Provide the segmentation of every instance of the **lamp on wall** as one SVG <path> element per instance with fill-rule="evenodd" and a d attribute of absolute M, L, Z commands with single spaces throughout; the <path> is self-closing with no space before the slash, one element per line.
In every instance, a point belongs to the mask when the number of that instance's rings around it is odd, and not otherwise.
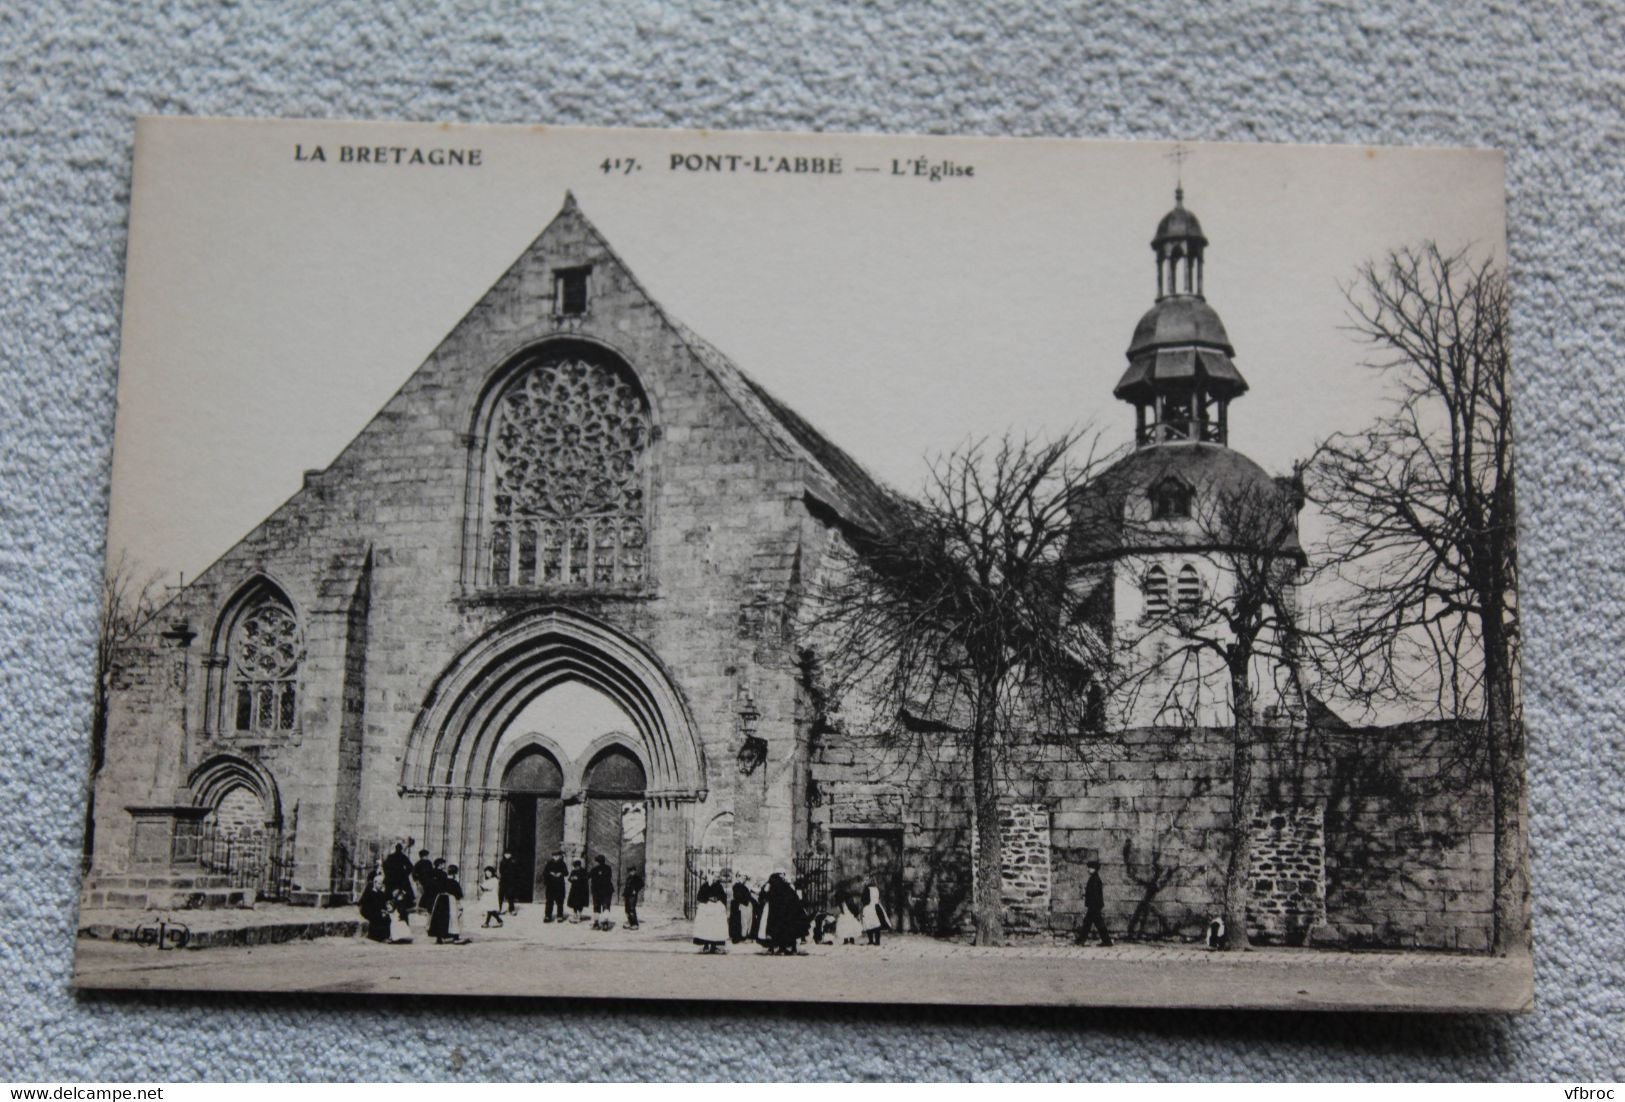
<path fill-rule="evenodd" d="M 160 633 L 160 637 L 170 646 L 178 648 L 187 648 L 198 633 L 190 628 L 189 622 L 183 619 L 173 621 L 168 629 Z"/>
<path fill-rule="evenodd" d="M 750 692 L 746 688 L 738 711 L 739 725 L 743 737 L 737 758 L 740 773 L 748 775 L 766 763 L 767 742 L 756 733 L 761 714 Z"/>

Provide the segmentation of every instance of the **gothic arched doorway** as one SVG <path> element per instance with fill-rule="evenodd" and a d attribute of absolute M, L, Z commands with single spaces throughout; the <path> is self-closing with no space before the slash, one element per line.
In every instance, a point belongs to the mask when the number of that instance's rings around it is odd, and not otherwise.
<path fill-rule="evenodd" d="M 561 767 L 551 754 L 539 747 L 529 746 L 520 751 L 508 764 L 502 778 L 504 813 L 503 850 L 511 854 L 516 868 L 523 871 L 515 888 L 517 902 L 531 902 L 539 896 L 540 869 L 553 852 L 561 847 L 564 827 L 563 774 Z"/>
<path fill-rule="evenodd" d="M 642 869 L 645 853 L 646 807 L 645 803 L 646 779 L 642 765 L 629 750 L 621 746 L 611 746 L 600 752 L 590 763 L 584 773 L 584 795 L 586 807 L 586 850 L 589 866 L 600 855 L 605 856 L 614 873 L 618 893 L 630 869 Z"/>
<path fill-rule="evenodd" d="M 280 798 L 275 780 L 261 764 L 236 755 L 218 754 L 198 765 L 187 781 L 193 804 L 210 809 L 199 825 L 197 858 L 215 872 L 231 876 L 233 886 L 252 889 L 262 898 L 279 898 L 285 894 L 287 866 L 284 850 L 290 839 L 284 837 Z"/>
<path fill-rule="evenodd" d="M 706 799 L 704 760 L 688 708 L 664 666 L 643 644 L 606 624 L 570 610 L 549 607 L 503 621 L 461 652 L 428 690 L 401 763 L 400 791 L 408 799 L 411 832 L 425 847 L 475 871 L 498 860 L 507 823 L 507 769 L 529 745 L 546 750 L 562 772 L 565 850 L 614 853 L 621 871 L 641 860 L 650 906 L 676 905 L 682 900 L 684 856 L 692 829 L 692 808 Z M 601 697 L 610 726 L 583 726 L 558 703 L 565 692 Z M 584 820 L 599 799 L 599 822 L 589 838 Z M 611 802 L 619 818 L 619 832 L 609 823 Z"/>

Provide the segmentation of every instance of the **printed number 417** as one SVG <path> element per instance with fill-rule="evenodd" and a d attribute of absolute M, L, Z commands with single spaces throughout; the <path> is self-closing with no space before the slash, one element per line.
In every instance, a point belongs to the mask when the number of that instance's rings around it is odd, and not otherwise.
<path fill-rule="evenodd" d="M 641 166 L 636 158 L 626 157 L 628 158 L 606 158 L 599 167 L 603 173 L 607 175 L 612 173 L 629 174 L 641 170 Z"/>

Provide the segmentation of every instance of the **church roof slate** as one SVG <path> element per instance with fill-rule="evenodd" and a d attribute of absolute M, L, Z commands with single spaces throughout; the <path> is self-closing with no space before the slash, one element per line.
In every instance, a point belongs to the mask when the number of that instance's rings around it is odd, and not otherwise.
<path fill-rule="evenodd" d="M 751 423 L 784 455 L 801 461 L 808 481 L 807 491 L 849 523 L 872 532 L 884 528 L 896 508 L 894 494 L 885 488 L 857 461 L 743 371 L 726 354 L 670 314 L 644 286 L 600 230 L 587 217 L 572 194 L 568 193 L 558 217 L 574 217 L 580 221 Z"/>
<path fill-rule="evenodd" d="M 872 477 L 861 464 L 759 384 L 710 342 L 667 316 L 680 337 L 744 413 L 781 451 L 805 462 L 816 483 L 808 489 L 851 523 L 870 530 L 883 526 L 894 507 L 894 496 Z"/>

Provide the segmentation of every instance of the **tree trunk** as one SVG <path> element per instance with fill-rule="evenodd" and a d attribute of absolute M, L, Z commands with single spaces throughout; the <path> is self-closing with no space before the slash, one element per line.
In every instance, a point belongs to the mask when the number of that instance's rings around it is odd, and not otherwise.
<path fill-rule="evenodd" d="M 1527 856 L 1527 790 L 1523 726 L 1514 712 L 1511 663 L 1504 635 L 1487 615 L 1483 626 L 1486 667 L 1486 722 L 1493 806 L 1493 896 L 1494 918 L 1491 953 L 1500 956 L 1526 953 L 1530 949 L 1531 919 L 1530 884 Z"/>
<path fill-rule="evenodd" d="M 972 761 L 973 806 L 975 833 L 973 913 L 975 932 L 974 944 L 986 946 L 1005 945 L 1002 917 L 1002 833 L 999 816 L 995 772 L 989 734 L 979 726 L 973 732 Z"/>
<path fill-rule="evenodd" d="M 104 656 L 111 652 L 99 648 L 97 658 L 97 687 L 93 702 L 90 765 L 81 849 L 81 872 L 87 874 L 93 863 L 95 844 L 95 798 L 97 781 L 105 760 L 106 735 L 110 693 L 108 688 L 111 676 L 108 659 Z"/>
<path fill-rule="evenodd" d="M 1233 707 L 1233 739 L 1231 773 L 1230 841 L 1224 893 L 1225 949 L 1246 951 L 1250 948 L 1247 926 L 1248 885 L 1250 865 L 1253 719 L 1252 693 L 1248 677 L 1250 662 L 1232 657 L 1229 664 Z"/>

